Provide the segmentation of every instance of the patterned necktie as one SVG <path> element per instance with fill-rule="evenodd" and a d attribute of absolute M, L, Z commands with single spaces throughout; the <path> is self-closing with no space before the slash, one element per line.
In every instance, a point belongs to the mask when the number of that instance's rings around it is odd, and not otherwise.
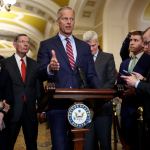
<path fill-rule="evenodd" d="M 21 73 L 23 82 L 25 82 L 26 74 L 26 66 L 24 61 L 21 57 Z"/>
<path fill-rule="evenodd" d="M 71 41 L 70 43 L 69 38 L 66 38 L 66 42 L 67 40 L 66 45 L 66 51 L 70 64 L 72 69 L 74 69 L 75 65 L 75 62 L 72 48 Z"/>
<path fill-rule="evenodd" d="M 137 57 L 135 56 L 134 55 L 131 59 L 131 63 L 129 65 L 128 72 L 131 73 L 132 73 L 133 70 L 135 66 L 137 61 Z"/>

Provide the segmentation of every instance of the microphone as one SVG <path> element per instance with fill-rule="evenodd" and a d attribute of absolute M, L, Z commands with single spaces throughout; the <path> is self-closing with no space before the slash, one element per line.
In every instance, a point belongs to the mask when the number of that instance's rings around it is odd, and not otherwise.
<path fill-rule="evenodd" d="M 87 87 L 87 82 L 85 77 L 85 73 L 84 72 L 80 67 L 76 66 L 80 79 L 81 83 L 81 88 L 87 88 L 88 86 Z"/>

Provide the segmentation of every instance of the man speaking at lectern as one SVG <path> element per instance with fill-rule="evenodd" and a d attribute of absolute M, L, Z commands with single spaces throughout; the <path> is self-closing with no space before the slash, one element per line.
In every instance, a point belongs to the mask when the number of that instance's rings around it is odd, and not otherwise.
<path fill-rule="evenodd" d="M 40 46 L 37 60 L 40 66 L 39 73 L 42 79 L 51 81 L 55 83 L 56 88 L 81 88 L 81 79 L 84 84 L 86 82 L 88 88 L 98 88 L 100 85 L 98 81 L 94 67 L 94 62 L 91 54 L 89 45 L 73 36 L 72 33 L 74 27 L 75 19 L 75 13 L 73 9 L 67 6 L 59 9 L 57 13 L 57 23 L 59 27 L 59 33 L 55 36 L 40 43 Z M 47 118 L 50 126 L 52 143 L 52 150 L 71 150 L 71 139 L 69 136 L 69 127 L 67 117 L 67 109 L 71 106 L 72 102 L 67 100 L 58 100 L 60 101 L 53 100 L 49 100 L 49 110 L 47 113 Z M 83 75 L 84 77 L 84 82 L 83 79 Z"/>

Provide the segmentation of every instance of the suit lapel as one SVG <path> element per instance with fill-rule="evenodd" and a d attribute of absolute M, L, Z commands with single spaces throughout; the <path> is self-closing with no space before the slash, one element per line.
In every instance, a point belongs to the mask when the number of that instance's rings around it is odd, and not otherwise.
<path fill-rule="evenodd" d="M 76 47 L 77 57 L 75 62 L 76 66 L 80 66 L 81 55 L 82 49 L 81 51 L 82 46 L 81 48 L 80 44 L 76 38 L 74 36 L 75 45 Z"/>
<path fill-rule="evenodd" d="M 96 64 L 100 64 L 103 62 L 104 58 L 102 52 L 99 51 L 96 58 L 95 63 Z M 101 62 L 101 63 L 100 63 L 100 62 Z"/>
<path fill-rule="evenodd" d="M 10 62 L 12 66 L 13 69 L 14 67 L 14 74 L 18 79 L 18 80 L 22 82 L 22 79 L 20 71 L 18 66 L 14 55 L 10 58 L 12 59 L 10 61 L 12 62 Z"/>
<path fill-rule="evenodd" d="M 70 69 L 71 69 L 71 68 L 68 57 L 66 53 L 65 49 L 58 35 L 56 36 L 55 45 L 57 48 L 56 50 L 59 51 L 58 54 L 60 53 L 62 59 L 63 57 L 64 61 L 66 61 L 66 62 Z"/>
<path fill-rule="evenodd" d="M 30 60 L 27 56 L 26 59 L 27 63 L 26 68 L 26 77 L 25 82 L 26 84 L 28 80 L 31 72 L 31 65 Z"/>

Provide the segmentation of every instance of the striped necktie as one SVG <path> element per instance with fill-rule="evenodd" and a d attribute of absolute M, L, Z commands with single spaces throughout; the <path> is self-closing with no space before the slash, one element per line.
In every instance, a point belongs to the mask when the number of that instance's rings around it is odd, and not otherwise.
<path fill-rule="evenodd" d="M 75 62 L 73 52 L 71 43 L 69 39 L 70 38 L 66 38 L 66 42 L 67 40 L 66 45 L 66 51 L 70 64 L 72 69 L 74 69 L 75 65 Z"/>

